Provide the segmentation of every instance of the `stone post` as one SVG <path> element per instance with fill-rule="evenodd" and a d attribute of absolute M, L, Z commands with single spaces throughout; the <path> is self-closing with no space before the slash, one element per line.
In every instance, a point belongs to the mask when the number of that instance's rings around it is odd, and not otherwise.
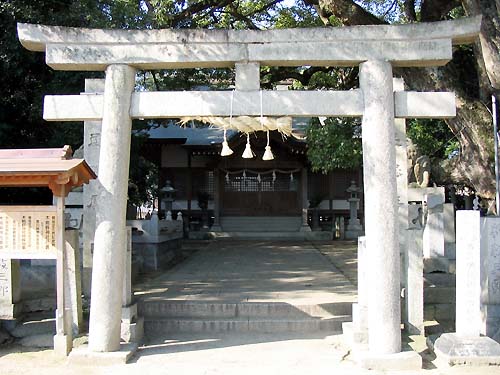
<path fill-rule="evenodd" d="M 481 307 L 482 312 L 481 333 L 494 339 L 500 342 L 500 217 L 482 217 L 481 222 Z"/>
<path fill-rule="evenodd" d="M 20 310 L 19 303 L 21 299 L 20 276 L 20 261 L 11 259 L 0 259 L 0 319 L 10 320 L 16 318 Z"/>
<path fill-rule="evenodd" d="M 358 237 L 357 258 L 358 259 L 357 266 L 358 279 L 357 292 L 358 296 L 357 303 L 352 303 L 352 322 L 347 322 L 342 324 L 343 334 L 351 345 L 354 350 L 360 348 L 362 351 L 368 342 L 368 299 L 370 292 L 370 287 L 368 277 L 369 267 L 366 248 L 365 236 Z"/>
<path fill-rule="evenodd" d="M 65 262 L 65 266 L 64 271 L 66 274 L 65 278 L 66 282 L 65 289 L 65 293 L 68 297 L 71 310 L 72 328 L 73 335 L 77 335 L 81 332 L 83 320 L 82 299 L 81 277 L 79 241 L 78 230 L 65 230 L 65 246 L 64 248 L 65 254 L 64 258 Z"/>
<path fill-rule="evenodd" d="M 406 270 L 405 295 L 405 306 L 404 323 L 406 331 L 411 334 L 420 335 L 424 335 L 424 284 L 423 273 L 424 269 L 422 239 L 422 229 L 407 229 L 408 247 L 404 259 L 404 267 Z"/>
<path fill-rule="evenodd" d="M 135 69 L 126 65 L 117 64 L 107 66 L 104 95 L 104 103 L 101 140 L 102 145 L 99 160 L 99 193 L 96 211 L 96 230 L 94 244 L 92 279 L 92 297 L 89 327 L 89 350 L 96 352 L 116 351 L 120 349 L 120 332 L 122 297 L 124 260 L 126 249 L 126 209 L 130 154 L 131 130 L 130 103 L 135 81 Z"/>
<path fill-rule="evenodd" d="M 247 63 L 235 63 L 235 86 L 236 90 L 241 91 L 255 91 L 260 89 L 260 63 L 256 62 L 249 62 Z"/>
<path fill-rule="evenodd" d="M 438 194 L 425 194 L 425 202 L 427 209 L 427 218 L 423 234 L 423 249 L 425 258 L 436 258 L 445 256 L 444 249 L 444 218 L 443 213 L 444 195 Z"/>
<path fill-rule="evenodd" d="M 396 162 L 397 196 L 398 200 L 398 220 L 399 248 L 401 263 L 401 277 L 402 287 L 408 290 L 408 284 L 409 278 L 407 264 L 408 266 L 408 231 L 408 215 L 409 211 L 408 198 L 408 182 L 407 163 L 408 165 L 407 150 L 406 121 L 404 118 L 394 119 L 395 142 Z M 394 92 L 400 92 L 404 91 L 404 81 L 400 78 L 393 78 L 393 88 Z M 403 310 L 403 321 L 408 322 L 408 311 L 405 307 Z M 408 303 L 403 306 L 408 307 Z"/>
<path fill-rule="evenodd" d="M 456 331 L 458 335 L 465 337 L 478 337 L 480 334 L 480 323 L 481 319 L 480 312 L 480 213 L 477 211 L 457 211 L 457 243 L 456 282 Z"/>
<path fill-rule="evenodd" d="M 69 276 L 67 270 L 66 250 L 64 213 L 65 199 L 65 186 L 61 186 L 61 196 L 56 197 L 56 227 L 55 231 L 57 252 L 56 271 L 56 299 L 57 303 L 56 316 L 56 334 L 54 337 L 54 352 L 58 355 L 65 356 L 69 354 L 72 349 L 73 337 L 71 296 L 67 293 L 70 288 L 68 288 Z"/>
<path fill-rule="evenodd" d="M 400 311 L 400 258 L 399 253 L 396 166 L 394 127 L 394 101 L 391 63 L 374 59 L 360 64 L 360 86 L 364 100 L 364 110 L 362 122 L 362 136 L 364 175 L 365 221 L 365 232 L 367 251 L 369 255 L 370 271 L 369 282 L 373 292 L 369 297 L 369 352 L 374 355 L 383 355 L 401 352 Z"/>
<path fill-rule="evenodd" d="M 82 261 L 83 265 L 82 272 L 82 292 L 88 298 L 90 297 L 91 289 L 92 259 L 93 245 L 96 223 L 96 217 L 95 208 L 98 191 L 98 179 L 90 180 L 88 184 L 84 184 L 83 189 L 83 244 Z M 101 139 L 101 121 L 84 121 L 84 158 L 94 172 L 99 170 L 99 159 Z M 104 79 L 85 79 L 85 92 L 80 95 L 93 95 L 104 92 Z"/>
<path fill-rule="evenodd" d="M 303 232 L 310 232 L 311 230 L 308 224 L 308 208 L 309 204 L 308 199 L 308 188 L 307 169 L 302 167 L 301 174 L 301 183 L 302 205 L 302 223 L 300 231 Z"/>

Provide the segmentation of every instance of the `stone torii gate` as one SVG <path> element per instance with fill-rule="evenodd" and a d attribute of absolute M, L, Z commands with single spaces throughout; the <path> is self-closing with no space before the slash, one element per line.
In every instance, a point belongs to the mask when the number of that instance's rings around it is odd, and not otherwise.
<path fill-rule="evenodd" d="M 392 67 L 420 67 L 445 65 L 452 57 L 452 45 L 470 43 L 476 40 L 480 27 L 480 17 L 427 24 L 249 31 L 231 30 L 102 30 L 18 24 L 19 40 L 28 50 L 46 52 L 46 64 L 58 70 L 106 71 L 105 87 L 103 95 L 45 96 L 44 119 L 51 121 L 102 120 L 101 151 L 99 163 L 100 192 L 97 201 L 97 228 L 95 233 L 89 347 L 90 351 L 99 352 L 117 351 L 120 347 L 121 287 L 123 280 L 123 261 L 125 250 L 125 215 L 132 118 L 176 118 L 186 116 L 230 116 L 229 102 L 233 101 L 232 115 L 267 116 L 362 116 L 366 241 L 372 269 L 369 282 L 373 289 L 369 303 L 369 356 L 383 360 L 401 353 L 400 312 L 400 270 L 398 234 L 398 210 L 394 127 L 396 118 L 442 118 L 455 116 L 455 102 L 453 93 L 430 93 L 394 91 Z M 262 93 L 264 106 L 260 107 L 259 66 L 360 66 L 359 89 L 344 92 L 334 91 L 266 91 Z M 134 92 L 136 69 L 169 69 L 234 66 L 236 70 L 236 88 L 233 99 L 229 91 L 191 92 Z"/>

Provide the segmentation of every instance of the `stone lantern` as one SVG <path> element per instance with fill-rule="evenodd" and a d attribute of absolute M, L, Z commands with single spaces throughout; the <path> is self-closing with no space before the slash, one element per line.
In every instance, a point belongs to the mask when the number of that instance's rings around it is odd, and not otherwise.
<path fill-rule="evenodd" d="M 345 235 L 346 239 L 356 239 L 360 236 L 363 236 L 363 229 L 360 221 L 357 216 L 358 205 L 360 200 L 359 195 L 361 188 L 357 187 L 355 181 L 351 181 L 351 184 L 346 191 L 348 194 L 348 199 L 350 211 L 350 217 L 347 225 L 347 229 Z"/>
<path fill-rule="evenodd" d="M 170 180 L 167 180 L 164 187 L 160 190 L 161 196 L 161 207 L 165 213 L 165 218 L 171 220 L 171 215 L 173 202 L 174 200 L 175 194 L 177 190 L 172 187 L 171 182 Z"/>

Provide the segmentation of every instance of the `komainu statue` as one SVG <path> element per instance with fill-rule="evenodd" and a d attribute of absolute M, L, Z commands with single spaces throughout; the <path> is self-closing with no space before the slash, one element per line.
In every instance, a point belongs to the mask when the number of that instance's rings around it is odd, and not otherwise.
<path fill-rule="evenodd" d="M 408 139 L 407 144 L 408 170 L 407 168 L 408 176 L 408 186 L 412 188 L 424 188 L 429 186 L 430 180 L 430 176 L 431 166 L 429 157 L 425 155 L 421 155 L 418 146 Z"/>

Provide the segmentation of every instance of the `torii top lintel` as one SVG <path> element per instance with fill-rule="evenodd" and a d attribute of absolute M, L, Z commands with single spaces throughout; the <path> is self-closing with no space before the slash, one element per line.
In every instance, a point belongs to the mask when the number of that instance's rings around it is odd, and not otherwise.
<path fill-rule="evenodd" d="M 388 60 L 395 66 L 435 66 L 444 64 L 452 58 L 452 44 L 469 44 L 477 39 L 481 25 L 481 16 L 456 20 L 400 25 L 377 25 L 325 28 L 289 29 L 256 31 L 250 30 L 193 30 L 189 29 L 175 30 L 170 29 L 154 30 L 114 30 L 75 28 L 18 23 L 18 37 L 25 48 L 35 51 L 45 51 L 47 64 L 57 70 L 103 70 L 111 64 L 127 64 L 140 69 L 171 69 L 201 67 L 231 67 L 237 62 L 246 62 L 250 61 L 272 66 L 354 66 L 369 59 Z"/>

